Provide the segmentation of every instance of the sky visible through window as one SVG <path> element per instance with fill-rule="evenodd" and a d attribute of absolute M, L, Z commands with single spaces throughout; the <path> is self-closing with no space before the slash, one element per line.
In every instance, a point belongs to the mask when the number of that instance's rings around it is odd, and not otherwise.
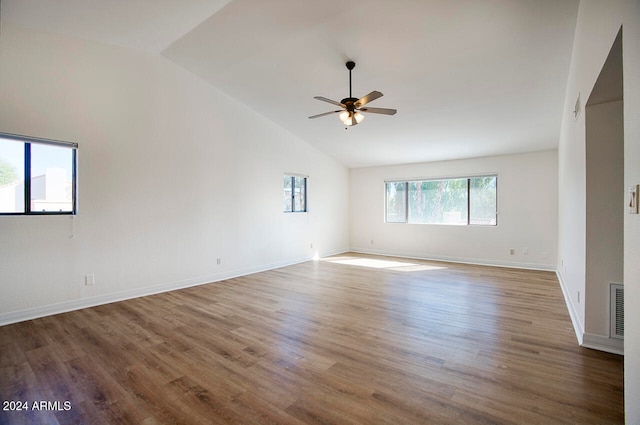
<path fill-rule="evenodd" d="M 32 169 L 31 173 L 33 177 L 45 174 L 46 168 L 54 166 L 58 168 L 64 168 L 68 179 L 72 177 L 72 164 L 70 160 L 70 149 L 55 146 L 41 145 L 33 143 L 31 148 L 35 150 L 32 155 Z M 5 139 L 0 137 L 0 161 L 3 161 L 14 167 L 17 172 L 18 178 L 20 181 L 24 173 L 24 143 Z"/>
<path fill-rule="evenodd" d="M 0 135 L 0 214 L 65 213 L 75 213 L 75 177 L 74 173 L 75 153 L 75 145 L 53 141 L 42 142 L 21 136 Z M 29 161 L 25 161 L 25 150 L 29 153 Z M 29 168 L 25 171 L 25 162 Z M 30 180 L 27 185 L 26 179 Z"/>

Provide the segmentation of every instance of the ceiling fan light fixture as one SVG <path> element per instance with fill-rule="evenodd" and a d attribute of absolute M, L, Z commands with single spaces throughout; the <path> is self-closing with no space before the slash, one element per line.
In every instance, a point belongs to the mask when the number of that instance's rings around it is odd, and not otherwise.
<path fill-rule="evenodd" d="M 364 120 L 365 116 L 359 112 L 357 112 L 353 113 L 348 111 L 344 111 L 339 116 L 339 118 L 345 125 L 349 126 L 353 125 L 352 118 L 352 113 L 356 121 L 356 124 L 358 124 Z"/>

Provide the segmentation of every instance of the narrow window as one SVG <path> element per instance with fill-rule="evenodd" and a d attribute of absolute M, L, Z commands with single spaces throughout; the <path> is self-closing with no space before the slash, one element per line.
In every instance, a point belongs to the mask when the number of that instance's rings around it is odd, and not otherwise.
<path fill-rule="evenodd" d="M 386 216 L 385 221 L 388 223 L 406 223 L 407 219 L 407 182 L 386 182 Z"/>
<path fill-rule="evenodd" d="M 283 194 L 284 207 L 283 212 L 307 212 L 307 177 L 298 175 L 284 174 L 283 185 L 284 189 Z"/>
<path fill-rule="evenodd" d="M 25 214 L 76 214 L 76 165 L 77 145 L 72 143 L 20 136 L 0 133 L 0 214 L 8 215 Z"/>
<path fill-rule="evenodd" d="M 474 225 L 497 225 L 497 176 L 485 176 L 483 177 L 469 178 L 469 224 Z"/>

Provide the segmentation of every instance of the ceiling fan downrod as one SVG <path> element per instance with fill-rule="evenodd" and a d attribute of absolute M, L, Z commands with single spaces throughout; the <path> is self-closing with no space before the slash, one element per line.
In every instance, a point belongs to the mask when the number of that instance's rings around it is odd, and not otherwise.
<path fill-rule="evenodd" d="M 354 69 L 355 65 L 355 62 L 351 61 L 347 61 L 346 64 L 346 66 L 349 71 L 349 98 L 352 98 L 352 72 L 350 72 Z"/>
<path fill-rule="evenodd" d="M 355 112 L 355 103 L 358 99 L 353 97 L 352 92 L 352 71 L 355 66 L 355 61 L 347 61 L 345 65 L 349 71 L 349 97 L 341 100 L 341 103 L 344 105 L 349 117 L 351 117 Z"/>

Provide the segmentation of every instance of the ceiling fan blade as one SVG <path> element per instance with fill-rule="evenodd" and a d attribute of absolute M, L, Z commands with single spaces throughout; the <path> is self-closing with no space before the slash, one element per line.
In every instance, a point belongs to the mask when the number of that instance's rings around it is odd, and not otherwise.
<path fill-rule="evenodd" d="M 342 112 L 342 110 L 335 110 L 337 111 L 332 111 L 315 115 L 314 116 L 310 116 L 309 119 L 312 119 L 328 115 L 336 113 Z"/>
<path fill-rule="evenodd" d="M 356 120 L 356 115 L 355 113 L 351 113 L 348 119 L 349 121 L 350 119 L 350 125 L 353 126 L 357 125 L 358 123 L 357 118 Z"/>
<path fill-rule="evenodd" d="M 363 112 L 375 113 L 379 114 L 392 115 L 396 114 L 397 110 L 396 109 L 384 108 L 368 108 L 364 107 L 366 108 L 360 108 L 359 110 Z"/>
<path fill-rule="evenodd" d="M 327 98 L 322 96 L 314 96 L 314 100 L 315 99 L 330 103 L 344 108 L 345 106 L 345 105 L 341 103 Z"/>
<path fill-rule="evenodd" d="M 382 92 L 376 91 L 372 91 L 372 92 L 366 95 L 358 100 L 354 103 L 355 107 L 358 108 L 363 106 L 370 102 L 379 98 L 383 96 Z"/>

